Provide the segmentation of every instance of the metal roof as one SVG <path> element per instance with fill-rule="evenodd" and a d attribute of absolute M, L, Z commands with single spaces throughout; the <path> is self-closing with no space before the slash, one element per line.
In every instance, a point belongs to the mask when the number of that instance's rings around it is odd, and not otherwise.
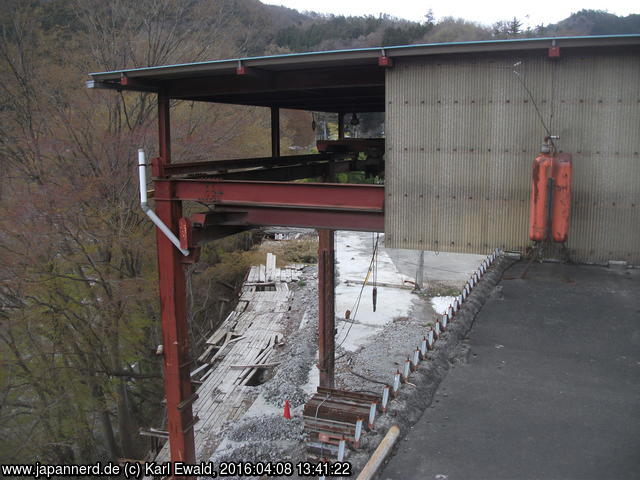
<path fill-rule="evenodd" d="M 544 51 L 553 44 L 564 49 L 639 48 L 640 35 L 626 35 L 533 38 L 502 40 L 441 43 L 353 49 L 241 58 L 90 73 L 91 80 L 86 83 L 89 88 L 110 88 L 151 92 L 162 90 L 172 98 L 214 102 L 331 111 L 384 111 L 384 69 L 378 65 L 378 58 L 383 56 L 393 59 L 441 55 L 489 54 Z"/>

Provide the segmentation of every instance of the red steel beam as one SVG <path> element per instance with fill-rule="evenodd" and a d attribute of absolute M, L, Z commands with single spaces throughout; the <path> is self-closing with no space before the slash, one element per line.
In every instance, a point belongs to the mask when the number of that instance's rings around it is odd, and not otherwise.
<path fill-rule="evenodd" d="M 215 212 L 200 213 L 192 215 L 189 219 L 183 219 L 183 227 L 178 231 L 183 248 L 194 249 L 208 241 L 241 231 L 242 229 L 260 226 L 280 226 L 378 232 L 384 232 L 384 213 L 375 211 L 315 210 L 288 208 L 252 207 L 216 207 Z"/>
<path fill-rule="evenodd" d="M 380 185 L 368 185 L 309 183 L 270 182 L 209 179 L 180 179 L 171 181 L 175 186 L 175 197 L 179 200 L 185 200 L 229 206 L 240 205 L 272 207 L 289 207 L 315 209 L 348 210 L 362 210 L 383 212 L 384 200 L 384 187 Z M 156 184 L 168 181 L 157 179 Z"/>
<path fill-rule="evenodd" d="M 384 214 L 378 211 L 316 210 L 289 208 L 248 207 L 242 209 L 242 214 L 230 220 L 222 221 L 221 225 L 256 226 L 281 226 L 331 229 L 336 230 L 384 232 Z M 218 212 L 230 211 L 221 207 Z M 233 209 L 237 212 L 240 209 Z"/>
<path fill-rule="evenodd" d="M 169 175 L 175 175 L 201 173 L 221 171 L 226 171 L 230 169 L 236 169 L 260 167 L 270 167 L 300 164 L 305 164 L 312 162 L 327 161 L 331 156 L 324 154 L 306 154 L 304 155 L 295 155 L 280 157 L 266 157 L 242 159 L 220 160 L 216 160 L 200 162 L 189 162 L 172 164 L 165 167 L 165 172 Z"/>
<path fill-rule="evenodd" d="M 335 263 L 334 230 L 319 229 L 318 264 L 318 335 L 319 357 L 318 364 L 320 387 L 334 388 L 335 352 Z"/>
<path fill-rule="evenodd" d="M 171 460 L 195 464 L 194 421 L 191 404 L 192 394 L 188 338 L 185 272 L 182 262 L 184 258 L 165 235 L 158 228 L 156 231 L 163 345 L 163 366 Z M 170 182 L 156 182 L 155 189 L 156 212 L 160 219 L 176 233 L 178 230 L 179 220 L 182 216 L 182 203 L 175 199 L 174 185 Z M 169 97 L 158 95 L 159 126 L 159 157 L 153 160 L 154 175 L 162 176 L 165 168 L 171 161 L 170 138 Z"/>

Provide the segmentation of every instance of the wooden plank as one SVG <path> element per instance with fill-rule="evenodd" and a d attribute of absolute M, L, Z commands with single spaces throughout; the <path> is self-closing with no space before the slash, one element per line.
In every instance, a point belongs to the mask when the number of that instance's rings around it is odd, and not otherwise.
<path fill-rule="evenodd" d="M 220 341 L 224 339 L 226 332 L 222 325 L 220 326 L 222 327 L 215 331 L 213 335 L 206 341 L 206 343 L 213 346 L 217 345 Z"/>
<path fill-rule="evenodd" d="M 198 358 L 197 360 L 201 363 L 206 361 L 206 359 L 211 353 L 214 349 L 215 348 L 213 345 L 209 345 L 205 350 Z"/>
<path fill-rule="evenodd" d="M 208 364 L 204 364 L 202 365 L 190 373 L 190 377 L 193 377 L 199 373 L 202 372 L 210 367 L 210 365 Z"/>
<path fill-rule="evenodd" d="M 286 337 L 285 319 L 290 303 L 291 293 L 287 284 L 279 279 L 290 280 L 295 278 L 299 272 L 293 269 L 278 269 L 270 258 L 267 263 L 275 287 L 274 291 L 255 291 L 255 286 L 247 286 L 246 283 L 265 282 L 268 268 L 264 265 L 252 268 L 243 287 L 238 305 L 206 343 L 213 341 L 217 343 L 208 346 L 209 355 L 218 348 L 212 360 L 216 359 L 216 366 L 205 371 L 201 378 L 202 384 L 197 390 L 199 397 L 193 404 L 194 413 L 201 419 L 195 426 L 196 443 L 196 456 L 199 461 L 205 449 L 217 432 L 232 420 L 240 418 L 257 397 L 258 393 L 255 388 L 245 386 L 259 369 L 276 367 L 278 363 L 269 361 L 275 353 L 274 345 L 276 341 L 276 337 L 280 340 Z M 158 456 L 158 461 L 168 461 L 168 445 L 165 445 Z"/>
<path fill-rule="evenodd" d="M 246 368 L 271 368 L 276 367 L 281 364 L 279 363 L 281 362 L 275 362 L 271 363 L 257 363 L 246 365 L 229 365 L 229 368 L 234 369 L 238 369 L 242 370 Z"/>
<path fill-rule="evenodd" d="M 258 281 L 259 277 L 259 266 L 252 266 L 249 273 L 247 277 L 247 282 L 254 282 Z"/>
<path fill-rule="evenodd" d="M 275 279 L 276 261 L 276 256 L 271 253 L 267 253 L 266 264 L 266 270 L 265 274 L 266 276 L 265 281 L 270 282 Z"/>
<path fill-rule="evenodd" d="M 217 358 L 221 356 L 231 337 L 231 333 L 227 332 L 226 335 L 225 340 L 223 344 L 213 357 L 210 359 L 209 363 L 212 364 Z"/>

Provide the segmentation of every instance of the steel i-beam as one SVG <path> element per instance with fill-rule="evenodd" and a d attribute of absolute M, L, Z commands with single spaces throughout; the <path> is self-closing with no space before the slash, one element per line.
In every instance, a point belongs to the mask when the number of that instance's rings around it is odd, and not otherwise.
<path fill-rule="evenodd" d="M 318 328 L 319 360 L 318 364 L 320 387 L 334 388 L 335 344 L 335 264 L 334 241 L 334 230 L 319 229 L 318 264 Z"/>
<path fill-rule="evenodd" d="M 157 230 L 157 246 L 161 309 L 164 379 L 171 460 L 195 464 L 194 424 L 196 420 L 193 415 L 191 403 L 193 398 L 190 373 L 186 297 L 186 288 L 183 256 L 163 233 Z M 175 199 L 174 185 L 169 182 L 157 182 L 155 191 L 156 211 L 159 218 L 176 233 L 182 213 L 182 202 Z M 169 99 L 162 95 L 158 95 L 159 123 L 159 158 L 154 159 L 153 170 L 155 175 L 162 176 L 164 172 L 164 167 L 170 163 L 170 136 Z"/>

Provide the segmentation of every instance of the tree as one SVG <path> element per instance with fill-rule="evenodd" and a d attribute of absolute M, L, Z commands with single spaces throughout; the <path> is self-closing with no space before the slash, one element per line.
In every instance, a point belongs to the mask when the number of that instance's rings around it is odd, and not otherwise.
<path fill-rule="evenodd" d="M 497 38 L 512 38 L 520 36 L 523 32 L 522 31 L 522 23 L 515 16 L 512 20 L 504 21 L 499 21 L 495 23 L 492 28 L 493 32 L 493 36 Z"/>
<path fill-rule="evenodd" d="M 4 107 L 0 112 L 0 154 L 3 164 L 0 240 L 0 289 L 1 293 L 0 340 L 4 375 L 0 389 L 0 432 L 6 440 L 0 456 L 2 463 L 35 459 L 57 463 L 86 462 L 122 456 L 136 458 L 144 453 L 137 438 L 137 425 L 154 424 L 161 410 L 162 389 L 160 365 L 153 352 L 160 339 L 158 319 L 154 245 L 151 226 L 138 208 L 134 164 L 136 147 L 155 145 L 155 103 L 148 95 L 87 91 L 79 85 L 85 72 L 205 59 L 215 48 L 230 51 L 220 30 L 228 13 L 223 3 L 141 0 L 116 2 L 77 1 L 71 10 L 66 2 L 11 2 L 1 15 L 0 93 Z M 176 126 L 177 139 L 188 136 L 203 149 L 201 139 L 234 138 L 224 132 L 239 120 L 207 105 L 195 117 L 189 104 L 175 104 L 176 117 L 186 118 Z M 201 149 L 182 149 L 182 155 L 199 156 Z"/>
<path fill-rule="evenodd" d="M 520 34 L 521 32 L 522 22 L 520 22 L 515 16 L 508 24 L 508 34 L 511 36 L 516 36 Z"/>

